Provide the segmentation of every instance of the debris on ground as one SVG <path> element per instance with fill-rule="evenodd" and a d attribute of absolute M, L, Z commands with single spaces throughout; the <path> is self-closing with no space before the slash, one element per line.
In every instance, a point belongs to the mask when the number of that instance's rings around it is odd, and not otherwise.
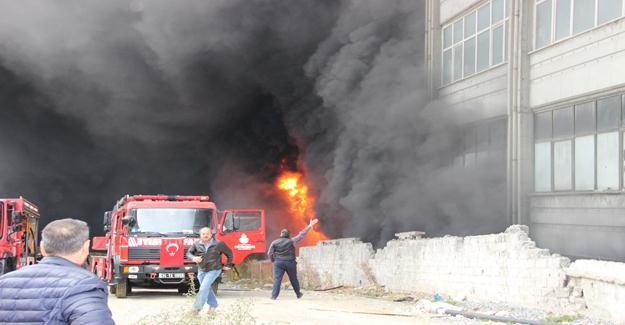
<path fill-rule="evenodd" d="M 404 296 L 406 297 L 402 297 L 394 299 L 392 300 L 395 302 L 399 302 L 414 301 L 414 298 L 409 296 Z"/>
<path fill-rule="evenodd" d="M 525 321 L 525 324 L 562 324 L 585 325 L 617 325 L 611 322 L 597 319 L 583 315 L 554 314 L 553 312 L 532 308 L 519 307 L 497 302 L 482 302 L 468 301 L 466 296 L 458 295 L 453 297 L 439 294 L 421 293 L 393 292 L 379 286 L 348 287 L 340 285 L 332 287 L 313 290 L 319 292 L 327 292 L 337 295 L 352 295 L 392 301 L 401 304 L 405 304 L 407 312 L 411 309 L 415 312 L 427 313 L 434 319 L 440 320 L 445 324 L 514 324 L 513 320 Z M 232 283 L 242 287 L 259 290 L 262 288 L 271 289 L 271 284 L 259 282 L 247 279 L 243 279 Z M 283 289 L 290 289 L 290 284 L 283 284 Z M 463 314 L 472 315 L 466 318 Z"/>
<path fill-rule="evenodd" d="M 339 286 L 331 287 L 327 288 L 315 289 L 312 291 L 328 291 L 337 289 L 342 288 L 344 287 L 341 285 Z"/>

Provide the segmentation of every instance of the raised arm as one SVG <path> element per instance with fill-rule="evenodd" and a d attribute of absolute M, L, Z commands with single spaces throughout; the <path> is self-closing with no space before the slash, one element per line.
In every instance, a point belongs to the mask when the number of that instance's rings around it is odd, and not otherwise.
<path fill-rule="evenodd" d="M 310 219 L 309 225 L 302 230 L 296 237 L 291 238 L 291 240 L 293 243 L 294 244 L 298 242 L 305 237 L 305 236 L 310 230 L 314 225 L 318 223 L 318 219 L 312 219 L 311 221 Z"/>

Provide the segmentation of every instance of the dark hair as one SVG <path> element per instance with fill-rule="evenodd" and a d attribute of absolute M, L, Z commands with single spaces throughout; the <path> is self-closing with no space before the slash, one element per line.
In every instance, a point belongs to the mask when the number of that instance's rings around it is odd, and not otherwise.
<path fill-rule="evenodd" d="M 84 242 L 89 239 L 89 230 L 88 225 L 84 221 L 68 218 L 64 219 L 56 220 L 46 225 L 42 232 L 42 240 L 44 244 L 46 253 L 50 255 L 65 255 L 72 254 L 80 250 Z"/>
<path fill-rule="evenodd" d="M 280 237 L 286 238 L 290 237 L 290 233 L 288 229 L 282 229 L 280 235 Z"/>

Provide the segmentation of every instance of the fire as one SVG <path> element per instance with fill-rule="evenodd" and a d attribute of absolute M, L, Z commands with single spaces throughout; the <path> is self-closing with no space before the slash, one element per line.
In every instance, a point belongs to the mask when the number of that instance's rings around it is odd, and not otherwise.
<path fill-rule="evenodd" d="M 277 180 L 277 186 L 284 194 L 289 203 L 289 211 L 292 215 L 290 227 L 295 227 L 298 229 L 291 229 L 292 232 L 301 230 L 308 225 L 308 222 L 316 217 L 313 207 L 315 202 L 313 197 L 309 194 L 307 185 L 304 176 L 301 172 L 289 171 L 283 171 Z M 321 232 L 313 228 L 302 241 L 306 245 L 314 245 L 320 240 L 327 239 L 327 236 Z"/>

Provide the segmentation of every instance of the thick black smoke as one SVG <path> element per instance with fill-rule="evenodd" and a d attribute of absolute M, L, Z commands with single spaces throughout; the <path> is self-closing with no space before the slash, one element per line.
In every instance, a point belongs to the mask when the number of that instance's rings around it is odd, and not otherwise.
<path fill-rule="evenodd" d="M 65 215 L 87 218 L 97 234 L 101 214 L 125 193 L 211 194 L 220 207 L 265 207 L 270 215 L 280 202 L 271 189 L 282 157 L 299 157 L 297 164 L 306 171 L 318 197 L 316 208 L 325 230 L 332 236 L 356 235 L 377 243 L 390 239 L 394 232 L 418 228 L 433 233 L 496 230 L 490 222 L 500 211 L 486 208 L 488 193 L 475 193 L 476 184 L 485 180 L 479 173 L 457 174 L 447 167 L 457 140 L 452 119 L 436 115 L 436 107 L 427 103 L 422 65 L 424 12 L 420 1 L 278 1 L 85 1 L 73 0 L 57 3 L 30 1 L 0 2 L 0 121 L 2 156 L 0 163 L 0 196 L 24 195 L 41 206 L 45 222 Z M 486 180 L 499 185 L 498 177 Z"/>
<path fill-rule="evenodd" d="M 465 130 L 470 127 L 462 123 L 477 117 L 452 115 L 439 103 L 428 103 L 423 63 L 424 13 L 421 1 L 352 1 L 345 6 L 331 33 L 306 64 L 307 75 L 315 80 L 315 94 L 322 99 L 323 107 L 332 111 L 338 121 L 325 128 L 325 137 L 319 140 L 316 135 L 324 124 L 316 119 L 320 111 L 317 107 L 307 110 L 308 121 L 302 133 L 304 139 L 315 139 L 304 145 L 306 162 L 320 187 L 320 198 L 317 209 L 321 216 L 340 221 L 337 228 L 326 224 L 326 228 L 334 234 L 358 236 L 377 244 L 384 243 L 398 231 L 423 230 L 431 235 L 452 234 L 473 234 L 503 230 L 507 222 L 505 215 L 504 160 L 494 156 L 471 168 L 451 168 L 455 156 L 462 155 Z M 303 113 L 301 109 L 286 115 Z M 303 125 L 297 120 L 290 125 Z"/>

